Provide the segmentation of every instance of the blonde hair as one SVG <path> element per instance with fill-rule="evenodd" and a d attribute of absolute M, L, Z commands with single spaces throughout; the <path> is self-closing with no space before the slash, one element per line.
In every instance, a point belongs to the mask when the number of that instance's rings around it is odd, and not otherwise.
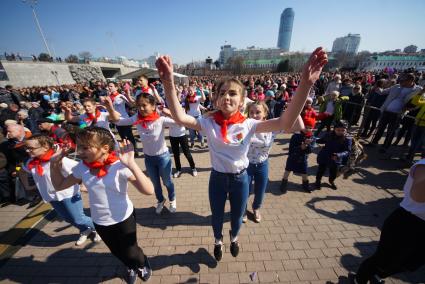
<path fill-rule="evenodd" d="M 254 101 L 249 103 L 246 108 L 246 116 L 249 117 L 249 112 L 251 107 L 256 106 L 261 106 L 263 109 L 264 114 L 266 119 L 269 113 L 269 109 L 266 103 L 262 101 Z"/>

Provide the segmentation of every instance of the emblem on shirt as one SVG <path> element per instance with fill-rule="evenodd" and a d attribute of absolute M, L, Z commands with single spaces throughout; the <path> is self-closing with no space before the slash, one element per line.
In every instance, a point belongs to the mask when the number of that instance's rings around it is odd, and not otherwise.
<path fill-rule="evenodd" d="M 236 142 L 240 142 L 238 143 L 243 144 L 243 139 L 244 137 L 242 132 L 240 132 L 234 135 L 234 141 Z"/>

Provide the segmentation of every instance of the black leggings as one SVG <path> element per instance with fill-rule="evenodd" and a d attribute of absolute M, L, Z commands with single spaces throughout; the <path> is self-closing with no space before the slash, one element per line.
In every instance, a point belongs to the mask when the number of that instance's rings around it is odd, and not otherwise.
<path fill-rule="evenodd" d="M 116 125 L 117 130 L 121 138 L 122 139 L 126 139 L 130 141 L 133 145 L 135 150 L 137 149 L 137 145 L 133 134 L 132 131 L 132 127 L 131 125 L 121 126 Z"/>
<path fill-rule="evenodd" d="M 316 176 L 316 181 L 319 182 L 320 182 L 327 168 L 329 167 L 329 181 L 333 183 L 336 178 L 337 174 L 337 166 L 334 164 L 329 165 L 323 164 L 318 164 L 318 168 Z"/>
<path fill-rule="evenodd" d="M 376 275 L 383 278 L 408 270 L 412 271 L 416 270 L 425 263 L 425 221 L 412 214 L 400 206 L 385 220 L 376 252 L 369 258 L 362 262 L 358 270 L 356 278 L 359 284 L 366 283 Z"/>
<path fill-rule="evenodd" d="M 95 223 L 95 229 L 111 252 L 115 256 L 125 264 L 128 268 L 133 269 L 142 268 L 145 263 L 145 256 L 142 249 L 137 244 L 135 215 L 133 211 L 133 214 L 125 220 L 114 225 L 106 226 L 99 225 Z"/>
<path fill-rule="evenodd" d="M 185 135 L 178 137 L 174 137 L 170 136 L 170 141 L 173 154 L 175 163 L 175 166 L 177 171 L 181 171 L 180 153 L 180 149 L 179 145 L 182 145 L 181 146 L 183 153 L 187 159 L 192 170 L 193 169 L 195 168 L 195 164 L 192 156 L 189 149 L 187 135 Z"/>

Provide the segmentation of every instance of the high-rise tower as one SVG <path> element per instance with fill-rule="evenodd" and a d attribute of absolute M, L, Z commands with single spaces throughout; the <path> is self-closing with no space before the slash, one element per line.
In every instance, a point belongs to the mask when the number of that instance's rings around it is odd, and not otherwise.
<path fill-rule="evenodd" d="M 291 39 L 293 25 L 294 17 L 294 12 L 292 8 L 286 8 L 282 13 L 281 15 L 280 22 L 277 47 L 282 49 L 285 51 L 289 51 Z"/>

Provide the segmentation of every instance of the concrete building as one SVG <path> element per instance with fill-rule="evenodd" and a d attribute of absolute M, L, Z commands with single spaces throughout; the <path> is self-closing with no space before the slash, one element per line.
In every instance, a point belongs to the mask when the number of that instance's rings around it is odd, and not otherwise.
<path fill-rule="evenodd" d="M 220 66 L 224 66 L 227 63 L 228 59 L 234 56 L 234 52 L 236 49 L 237 48 L 230 46 L 232 45 L 222 45 L 220 49 L 219 58 L 218 60 L 220 64 Z"/>
<path fill-rule="evenodd" d="M 339 52 L 343 52 L 352 54 L 356 54 L 358 50 L 360 42 L 360 35 L 358 34 L 351 34 L 349 33 L 348 35 L 344 37 L 340 37 L 334 40 L 332 50 L 332 52 L 338 53 Z"/>
<path fill-rule="evenodd" d="M 411 68 L 414 68 L 418 70 L 424 70 L 425 66 L 425 55 L 417 55 L 413 56 L 409 55 L 379 55 L 375 56 L 372 56 L 360 63 L 358 69 L 362 71 L 376 71 L 383 70 L 386 68 L 392 68 L 398 70 L 403 70 Z"/>
<path fill-rule="evenodd" d="M 280 18 L 280 22 L 278 38 L 277 46 L 279 49 L 283 49 L 285 51 L 289 51 L 290 47 L 292 33 L 294 17 L 294 12 L 292 8 L 286 8 L 282 13 Z"/>
<path fill-rule="evenodd" d="M 226 45 L 221 47 L 221 49 L 219 57 L 219 61 L 222 67 L 226 64 L 228 59 L 232 57 L 242 57 L 247 65 L 251 65 L 252 62 L 264 60 L 275 61 L 280 62 L 281 58 L 289 53 L 282 49 L 278 48 L 258 48 L 254 46 L 248 47 L 245 49 L 236 49 L 235 47 L 231 47 L 231 45 Z"/>

